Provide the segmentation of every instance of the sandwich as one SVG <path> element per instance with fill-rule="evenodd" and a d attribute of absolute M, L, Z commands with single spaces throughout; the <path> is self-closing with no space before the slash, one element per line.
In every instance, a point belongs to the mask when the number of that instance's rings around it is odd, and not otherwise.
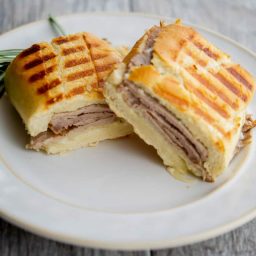
<path fill-rule="evenodd" d="M 104 93 L 107 102 L 116 115 L 123 118 L 133 126 L 135 132 L 148 144 L 153 146 L 170 171 L 174 170 L 178 172 L 189 172 L 207 181 L 211 182 L 224 171 L 237 151 L 250 142 L 250 130 L 256 125 L 252 117 L 246 114 L 246 109 L 253 96 L 255 88 L 255 83 L 251 74 L 238 64 L 234 63 L 229 56 L 217 48 L 192 28 L 178 22 L 168 25 L 162 23 L 149 29 L 136 43 L 124 60 L 113 70 L 106 83 Z"/>
<path fill-rule="evenodd" d="M 51 43 L 44 42 L 32 45 L 31 47 L 21 52 L 11 63 L 6 71 L 5 80 L 5 85 L 8 96 L 11 102 L 18 112 L 24 123 L 30 138 L 27 148 L 44 151 L 50 154 L 60 153 L 86 146 L 91 146 L 103 140 L 116 138 L 126 136 L 132 132 L 131 126 L 114 114 L 107 105 L 103 95 L 103 87 L 107 77 L 116 64 L 122 61 L 122 57 L 119 51 L 111 46 L 108 42 L 89 33 L 79 33 L 60 37 L 52 39 Z"/>

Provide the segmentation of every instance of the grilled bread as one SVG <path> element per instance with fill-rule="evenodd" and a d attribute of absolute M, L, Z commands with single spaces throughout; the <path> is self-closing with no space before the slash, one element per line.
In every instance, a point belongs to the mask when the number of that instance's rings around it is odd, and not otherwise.
<path fill-rule="evenodd" d="M 89 33 L 78 33 L 72 35 L 64 36 L 53 39 L 51 43 L 46 42 L 35 44 L 18 55 L 8 67 L 5 78 L 5 82 L 6 90 L 11 101 L 22 118 L 28 132 L 32 137 L 29 147 L 39 150 L 44 150 L 50 153 L 58 153 L 83 146 L 89 145 L 104 139 L 120 137 L 131 133 L 131 128 L 127 123 L 116 117 L 106 104 L 102 91 L 105 80 L 109 73 L 117 63 L 122 60 L 122 55 L 107 42 Z"/>
<path fill-rule="evenodd" d="M 192 28 L 177 22 L 175 24 L 155 26 L 146 32 L 142 38 L 138 41 L 124 60 L 112 73 L 108 79 L 104 91 L 106 100 L 110 107 L 118 116 L 122 117 L 134 127 L 134 131 L 148 144 L 154 146 L 166 166 L 171 170 L 182 171 L 187 170 L 207 181 L 213 181 L 226 168 L 233 157 L 240 137 L 242 128 L 246 121 L 246 107 L 253 97 L 255 86 L 252 76 L 243 68 L 231 60 L 229 56 L 210 43 Z"/>

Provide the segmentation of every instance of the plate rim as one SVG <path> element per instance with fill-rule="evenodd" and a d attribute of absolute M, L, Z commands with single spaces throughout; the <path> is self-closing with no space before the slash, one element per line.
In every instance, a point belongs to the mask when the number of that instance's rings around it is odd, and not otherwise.
<path fill-rule="evenodd" d="M 1 218 L 16 226 L 25 230 L 26 231 L 44 238 L 49 239 L 63 243 L 71 245 L 87 247 L 94 249 L 113 250 L 119 250 L 126 251 L 133 250 L 137 251 L 144 250 L 154 250 L 169 249 L 182 246 L 190 245 L 208 240 L 214 238 L 218 236 L 234 230 L 239 227 L 247 223 L 253 219 L 256 215 L 256 209 L 254 209 L 241 216 L 239 219 L 205 232 L 201 232 L 190 236 L 185 236 L 181 238 L 169 240 L 160 241 L 155 241 L 149 247 L 149 242 L 144 242 L 134 243 L 136 242 L 122 243 L 106 242 L 94 240 L 84 239 L 79 239 L 63 235 L 56 232 L 50 232 L 47 230 L 43 231 L 43 229 L 32 225 L 27 225 L 30 223 L 25 223 L 14 218 L 9 215 L 9 216 L 2 214 Z"/>
<path fill-rule="evenodd" d="M 203 241 L 231 231 L 244 224 L 256 217 L 256 208 L 247 212 L 240 217 L 232 221 L 207 231 L 197 233 L 192 235 L 165 241 L 154 241 L 151 246 L 146 242 L 142 243 L 142 242 L 137 243 L 131 242 L 123 244 L 119 242 L 118 244 L 112 241 L 105 242 L 85 239 L 78 239 L 68 235 L 64 236 L 57 232 L 48 231 L 47 229 L 43 230 L 42 228 L 28 222 L 24 222 L 5 212 L 1 208 L 0 217 L 9 222 L 28 231 L 43 237 L 52 239 L 56 241 L 77 245 L 116 250 L 120 249 L 123 250 L 141 250 L 142 248 L 153 249 L 171 248 Z M 150 14 L 142 12 L 111 12 L 98 11 L 94 12 L 83 12 L 73 13 L 56 16 L 57 19 L 64 19 L 68 17 L 81 16 L 95 16 L 93 15 L 102 16 L 100 15 L 109 16 L 131 16 L 151 18 L 162 20 L 174 20 L 177 18 L 165 16 Z M 234 45 L 249 54 L 256 59 L 256 52 L 228 37 L 218 32 L 195 23 L 188 22 L 184 19 L 184 23 L 210 33 Z M 14 33 L 18 30 L 31 26 L 35 26 L 40 23 L 44 23 L 47 19 L 41 19 L 25 24 L 19 26 L 15 28 L 0 34 L 0 41 L 2 36 L 5 36 Z"/>

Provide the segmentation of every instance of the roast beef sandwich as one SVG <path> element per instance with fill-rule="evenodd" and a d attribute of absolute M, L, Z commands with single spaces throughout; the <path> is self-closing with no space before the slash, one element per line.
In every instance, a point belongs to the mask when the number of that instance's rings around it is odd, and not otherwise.
<path fill-rule="evenodd" d="M 134 46 L 126 58 L 110 75 L 105 87 L 104 93 L 109 106 L 118 116 L 123 118 L 133 126 L 135 131 L 146 143 L 155 147 L 159 155 L 167 167 L 180 171 L 186 170 L 207 181 L 212 181 L 224 171 L 237 151 L 250 141 L 249 132 L 255 123 L 250 116 L 246 115 L 246 109 L 253 96 L 255 88 L 255 83 L 251 74 L 238 64 L 234 63 L 228 55 L 224 53 L 209 42 L 191 27 L 184 26 L 179 21 L 174 24 L 155 26 L 148 30 Z"/>
<path fill-rule="evenodd" d="M 107 42 L 89 33 L 78 33 L 76 34 L 60 37 L 53 39 L 51 43 L 44 42 L 33 45 L 19 54 L 8 67 L 5 78 L 5 85 L 9 98 L 23 120 L 30 138 L 30 141 L 27 147 L 35 150 L 42 150 L 52 154 L 59 153 L 91 145 L 103 140 L 116 138 L 132 133 L 132 128 L 126 122 L 116 116 L 108 106 L 105 101 L 102 90 L 106 78 L 117 63 L 121 62 L 122 58 L 119 52 L 115 49 Z"/>

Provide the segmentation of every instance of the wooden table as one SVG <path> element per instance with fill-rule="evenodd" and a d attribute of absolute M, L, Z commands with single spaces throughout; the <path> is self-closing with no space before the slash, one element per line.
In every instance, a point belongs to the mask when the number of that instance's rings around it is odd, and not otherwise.
<path fill-rule="evenodd" d="M 91 11 L 108 11 L 143 12 L 181 18 L 187 21 L 201 25 L 222 33 L 227 36 L 232 38 L 256 52 L 256 0 L 217 0 L 213 1 L 207 0 L 132 0 L 35 0 L 0 0 L 0 33 L 4 32 L 23 24 L 36 20 L 46 18 L 50 13 L 56 16 L 68 13 Z M 24 231 L 0 219 L 0 256 L 17 256 L 38 255 L 46 256 L 57 255 L 63 256 L 102 255 L 129 255 L 136 256 L 145 254 L 145 252 L 128 252 L 95 250 L 67 245 L 49 240 L 40 237 Z M 204 256 L 223 255 L 246 255 L 256 256 L 256 220 L 255 220 L 232 232 L 204 242 L 196 244 L 168 250 L 153 251 L 152 255 L 169 255 L 173 256 L 182 255 Z"/>

